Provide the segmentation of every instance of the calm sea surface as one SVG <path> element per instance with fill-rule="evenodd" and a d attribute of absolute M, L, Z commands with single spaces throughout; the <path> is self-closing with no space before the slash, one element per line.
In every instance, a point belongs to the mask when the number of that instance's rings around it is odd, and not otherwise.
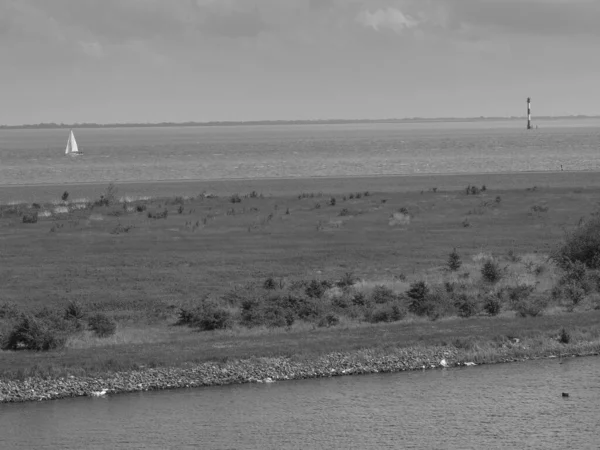
<path fill-rule="evenodd" d="M 172 180 L 208 180 L 243 178 L 384 175 L 399 174 L 501 172 L 561 170 L 596 170 L 600 169 L 600 119 L 540 120 L 538 130 L 524 131 L 522 121 L 489 121 L 477 122 L 326 125 L 300 125 L 152 128 L 75 129 L 76 139 L 86 156 L 73 158 L 63 155 L 69 130 L 0 130 L 0 185 L 49 183 L 110 182 Z"/>
<path fill-rule="evenodd" d="M 193 449 L 385 449 L 599 449 L 600 442 L 600 357 L 565 359 L 562 365 L 556 360 L 422 372 L 347 377 L 328 379 L 135 394 L 103 398 L 85 398 L 38 403 L 0 405 L 0 449 Z M 571 396 L 563 398 L 561 392 L 568 392 Z"/>

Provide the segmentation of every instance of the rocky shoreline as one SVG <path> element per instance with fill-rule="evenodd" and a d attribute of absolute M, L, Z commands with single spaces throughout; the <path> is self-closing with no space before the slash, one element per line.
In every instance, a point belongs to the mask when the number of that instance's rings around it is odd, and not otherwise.
<path fill-rule="evenodd" d="M 205 363 L 185 368 L 151 368 L 135 371 L 115 373 L 105 377 L 72 377 L 53 379 L 30 378 L 23 380 L 0 380 L 0 403 L 38 401 L 85 396 L 98 396 L 156 390 L 261 382 L 269 382 L 361 374 L 383 373 L 474 365 L 471 361 L 466 361 L 464 351 L 451 347 L 393 349 L 385 353 L 380 350 L 364 350 L 348 353 L 333 353 L 308 361 L 298 361 L 287 357 L 259 358 L 223 363 Z M 503 349 L 490 360 L 481 361 L 476 364 L 503 363 L 559 356 L 546 351 L 539 354 L 523 356 L 523 351 L 517 347 Z M 598 355 L 599 346 L 596 342 L 585 345 L 569 346 L 561 352 L 563 356 L 585 356 Z"/>

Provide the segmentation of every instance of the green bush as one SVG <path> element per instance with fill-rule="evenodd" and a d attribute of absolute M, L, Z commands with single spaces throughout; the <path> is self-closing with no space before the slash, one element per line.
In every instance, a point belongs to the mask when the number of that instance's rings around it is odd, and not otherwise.
<path fill-rule="evenodd" d="M 332 313 L 328 313 L 318 322 L 318 326 L 321 327 L 329 327 L 338 325 L 340 320 L 338 316 L 336 314 Z"/>
<path fill-rule="evenodd" d="M 378 285 L 374 287 L 374 288 L 371 294 L 371 301 L 376 304 L 383 304 L 395 301 L 398 299 L 398 296 L 389 288 L 383 285 Z"/>
<path fill-rule="evenodd" d="M 473 297 L 466 294 L 459 294 L 455 300 L 455 305 L 457 309 L 459 317 L 467 318 L 475 315 L 479 313 L 480 307 L 479 303 L 476 298 Z"/>
<path fill-rule="evenodd" d="M 425 305 L 427 297 L 430 293 L 430 289 L 424 281 L 418 281 L 411 284 L 409 290 L 405 293 L 411 300 L 409 304 L 409 311 L 415 314 L 420 315 L 425 315 L 427 310 L 427 305 Z"/>
<path fill-rule="evenodd" d="M 562 328 L 558 338 L 558 341 L 563 344 L 568 344 L 571 340 L 571 336 L 569 332 L 564 328 Z"/>
<path fill-rule="evenodd" d="M 38 219 L 38 213 L 39 212 L 35 211 L 30 213 L 25 213 L 22 217 L 22 222 L 25 223 L 37 223 Z"/>
<path fill-rule="evenodd" d="M 449 255 L 448 262 L 447 264 L 450 271 L 457 271 L 462 266 L 462 262 L 460 257 L 456 250 L 456 248 L 454 248 L 452 252 Z"/>
<path fill-rule="evenodd" d="M 549 302 L 548 298 L 544 296 L 539 295 L 537 296 L 531 296 L 525 299 L 520 300 L 515 307 L 517 314 L 522 317 L 529 317 L 527 316 L 536 317 L 542 315 L 547 306 Z"/>
<path fill-rule="evenodd" d="M 404 305 L 399 302 L 393 302 L 395 303 L 381 304 L 377 305 L 373 310 L 367 310 L 365 317 L 366 320 L 372 323 L 391 322 L 399 321 L 405 318 L 407 311 Z"/>
<path fill-rule="evenodd" d="M 523 300 L 527 299 L 532 293 L 535 289 L 535 286 L 523 284 L 519 284 L 519 285 L 507 287 L 506 290 L 508 297 L 510 301 L 513 306 Z"/>
<path fill-rule="evenodd" d="M 47 351 L 63 347 L 66 340 L 67 335 L 60 330 L 53 327 L 51 322 L 42 319 L 34 316 L 24 314 L 4 339 L 3 349 L 8 350 L 15 350 L 22 349 L 38 351 Z"/>
<path fill-rule="evenodd" d="M 574 230 L 567 235 L 563 243 L 553 252 L 552 257 L 561 268 L 566 269 L 573 263 L 578 262 L 583 263 L 587 268 L 594 269 L 600 269 L 600 217 L 596 216 L 589 220 L 583 222 Z"/>
<path fill-rule="evenodd" d="M 483 307 L 486 313 L 490 315 L 490 316 L 494 316 L 498 315 L 501 311 L 502 307 L 502 302 L 498 297 L 494 296 L 490 296 L 485 299 Z"/>
<path fill-rule="evenodd" d="M 102 313 L 96 313 L 96 314 L 88 318 L 88 326 L 97 336 L 102 338 L 111 336 L 115 334 L 117 326 L 116 322 L 112 319 L 106 315 Z"/>
<path fill-rule="evenodd" d="M 501 269 L 499 265 L 496 261 L 492 260 L 487 260 L 483 265 L 481 271 L 482 276 L 485 281 L 491 283 L 496 283 L 501 280 L 503 274 Z"/>

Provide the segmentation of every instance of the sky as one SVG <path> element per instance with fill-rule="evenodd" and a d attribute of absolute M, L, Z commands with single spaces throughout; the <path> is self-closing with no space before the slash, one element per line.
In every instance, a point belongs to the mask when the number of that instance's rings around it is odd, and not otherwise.
<path fill-rule="evenodd" d="M 102 123 L 130 122 L 349 119 L 430 117 L 525 116 L 527 96 L 532 98 L 532 115 L 600 115 L 600 0 L 0 0 L 0 124 L 97 122 Z"/>

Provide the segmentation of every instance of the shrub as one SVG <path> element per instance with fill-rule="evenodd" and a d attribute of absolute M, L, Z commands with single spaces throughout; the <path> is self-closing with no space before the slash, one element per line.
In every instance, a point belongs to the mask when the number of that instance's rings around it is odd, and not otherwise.
<path fill-rule="evenodd" d="M 238 194 L 232 194 L 229 200 L 232 203 L 241 203 L 242 200 Z"/>
<path fill-rule="evenodd" d="M 37 223 L 38 219 L 38 212 L 36 211 L 33 212 L 24 214 L 22 217 L 22 222 L 25 223 Z"/>
<path fill-rule="evenodd" d="M 584 298 L 586 293 L 584 289 L 579 285 L 575 283 L 567 283 L 563 288 L 563 294 L 570 303 L 571 308 L 579 304 Z"/>
<path fill-rule="evenodd" d="M 327 284 L 318 281 L 313 279 L 308 285 L 305 289 L 305 293 L 308 297 L 312 298 L 316 298 L 318 299 L 322 298 L 327 288 Z"/>
<path fill-rule="evenodd" d="M 423 304 L 426 298 L 430 291 L 428 287 L 424 281 L 418 281 L 411 284 L 409 289 L 405 294 L 412 300 L 409 305 L 409 310 L 414 313 L 418 315 L 422 315 Z"/>
<path fill-rule="evenodd" d="M 479 311 L 479 304 L 476 299 L 465 294 L 461 294 L 455 301 L 455 305 L 458 311 L 458 315 L 461 317 L 466 318 L 476 315 Z"/>
<path fill-rule="evenodd" d="M 528 298 L 535 289 L 533 285 L 520 284 L 519 285 L 507 287 L 506 290 L 509 299 L 514 306 L 519 302 Z"/>
<path fill-rule="evenodd" d="M 117 325 L 115 321 L 106 315 L 102 313 L 96 313 L 96 314 L 88 318 L 88 326 L 97 336 L 102 338 L 112 336 L 116 331 Z"/>
<path fill-rule="evenodd" d="M 335 206 L 336 205 L 336 201 L 335 197 L 331 197 L 329 201 L 329 205 L 331 206 Z"/>
<path fill-rule="evenodd" d="M 146 211 L 147 207 L 146 204 L 140 204 L 136 205 L 136 211 L 138 212 L 142 212 Z"/>
<path fill-rule="evenodd" d="M 321 327 L 329 327 L 338 325 L 340 320 L 338 316 L 336 314 L 332 313 L 328 313 L 318 322 L 318 326 Z"/>
<path fill-rule="evenodd" d="M 449 255 L 448 264 L 448 268 L 452 271 L 456 271 L 462 266 L 462 262 L 460 257 L 456 250 L 456 248 L 454 248 L 452 252 Z"/>
<path fill-rule="evenodd" d="M 183 204 L 180 204 L 178 208 L 178 214 L 182 214 L 184 212 L 184 208 Z"/>
<path fill-rule="evenodd" d="M 29 315 L 23 315 L 8 334 L 3 345 L 3 349 L 8 350 L 14 350 L 23 349 L 39 351 L 47 351 L 63 347 L 66 340 L 66 335 L 59 330 L 53 328 L 50 323 L 40 318 Z"/>
<path fill-rule="evenodd" d="M 148 212 L 147 217 L 151 219 L 167 219 L 168 215 L 168 210 L 165 208 L 162 212 L 152 213 L 153 212 Z"/>
<path fill-rule="evenodd" d="M 366 315 L 366 319 L 371 323 L 392 322 L 399 321 L 405 318 L 407 311 L 405 307 L 399 302 L 395 302 L 383 305 L 379 305 L 372 310 L 369 310 Z"/>
<path fill-rule="evenodd" d="M 337 287 L 344 288 L 353 286 L 358 280 L 357 279 L 352 272 L 346 272 L 336 284 Z"/>
<path fill-rule="evenodd" d="M 267 290 L 275 290 L 277 287 L 276 281 L 271 277 L 270 277 L 266 279 L 263 284 L 263 288 Z"/>
<path fill-rule="evenodd" d="M 542 315 L 543 311 L 548 305 L 549 301 L 547 297 L 543 296 L 535 296 L 520 300 L 516 305 L 515 309 L 519 316 L 524 317 L 530 316 L 535 317 Z"/>
<path fill-rule="evenodd" d="M 64 192 L 61 197 L 61 199 L 64 203 L 65 202 L 68 200 L 69 195 L 68 191 L 64 191 Z"/>
<path fill-rule="evenodd" d="M 371 301 L 376 304 L 383 304 L 395 301 L 398 299 L 397 295 L 389 288 L 385 286 L 381 285 L 376 285 L 371 294 Z"/>
<path fill-rule="evenodd" d="M 560 267 L 564 269 L 568 268 L 570 264 L 577 262 L 584 264 L 587 268 L 594 269 L 600 269 L 600 217 L 595 217 L 590 220 L 582 222 L 577 228 L 566 236 L 564 242 L 553 252 L 552 257 Z"/>
<path fill-rule="evenodd" d="M 490 316 L 494 316 L 498 315 L 501 311 L 502 304 L 500 299 L 494 296 L 489 296 L 489 297 L 485 299 L 483 307 L 486 313 L 490 315 Z"/>
<path fill-rule="evenodd" d="M 497 283 L 501 279 L 503 274 L 499 265 L 496 261 L 492 260 L 487 260 L 484 264 L 481 270 L 481 273 L 484 280 L 490 283 Z"/>
<path fill-rule="evenodd" d="M 359 306 L 363 307 L 368 305 L 370 303 L 369 302 L 364 293 L 360 292 L 356 292 L 353 296 L 352 298 L 352 302 L 355 306 Z"/>
<path fill-rule="evenodd" d="M 77 329 L 81 328 L 81 322 L 85 317 L 85 313 L 82 306 L 76 301 L 70 301 L 66 307 L 64 313 L 64 318 L 65 320 L 74 322 Z"/>
<path fill-rule="evenodd" d="M 568 344 L 571 340 L 571 336 L 569 332 L 564 328 L 562 328 L 559 334 L 558 341 L 563 344 Z"/>

